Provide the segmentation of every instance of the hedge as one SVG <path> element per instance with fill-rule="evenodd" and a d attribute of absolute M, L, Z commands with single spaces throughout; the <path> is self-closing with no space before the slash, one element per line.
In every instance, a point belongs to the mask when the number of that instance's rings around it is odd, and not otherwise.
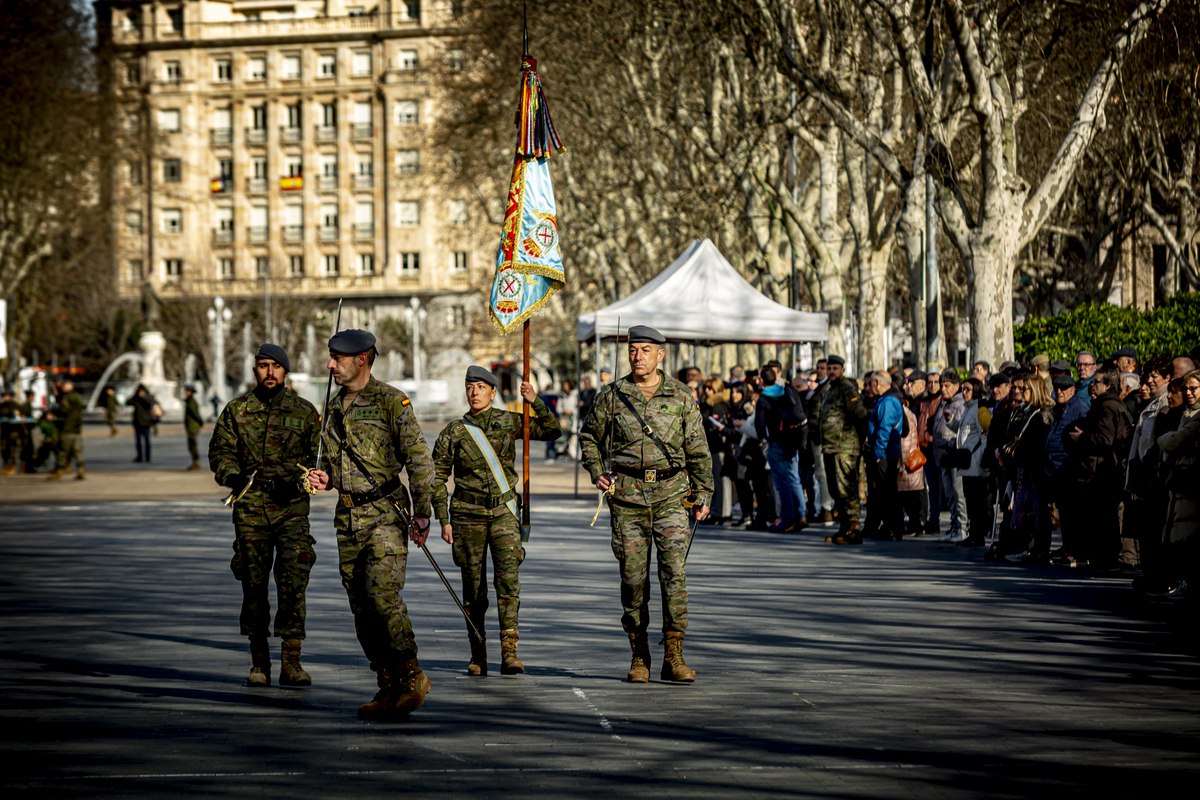
<path fill-rule="evenodd" d="M 1103 361 L 1119 348 L 1129 346 L 1136 348 L 1139 362 L 1156 355 L 1176 356 L 1185 355 L 1200 343 L 1200 293 L 1175 294 L 1163 306 L 1147 311 L 1098 303 L 1087 303 L 1053 317 L 1029 319 L 1014 330 L 1016 358 L 1025 365 L 1037 354 L 1044 353 L 1052 360 L 1063 358 L 1073 363 L 1078 351 L 1086 350 L 1096 354 L 1098 361 Z"/>

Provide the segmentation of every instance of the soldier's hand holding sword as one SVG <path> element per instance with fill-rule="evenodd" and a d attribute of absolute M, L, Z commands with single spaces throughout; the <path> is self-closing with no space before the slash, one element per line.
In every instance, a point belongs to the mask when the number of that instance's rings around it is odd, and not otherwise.
<path fill-rule="evenodd" d="M 408 533 L 410 540 L 419 547 L 423 547 L 428 537 L 430 526 L 429 517 L 422 515 L 413 515 L 412 520 L 412 525 Z M 328 474 L 322 470 L 314 469 L 309 474 L 309 480 L 312 487 L 318 491 L 329 489 L 330 483 Z"/>

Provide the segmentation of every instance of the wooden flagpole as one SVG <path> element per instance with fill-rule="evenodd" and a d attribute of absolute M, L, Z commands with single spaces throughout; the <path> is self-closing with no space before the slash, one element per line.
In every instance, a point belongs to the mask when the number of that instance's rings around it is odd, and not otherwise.
<path fill-rule="evenodd" d="M 523 468 L 523 498 L 521 528 L 521 541 L 528 541 L 530 532 L 530 420 L 531 406 L 526 400 L 523 404 L 523 452 L 522 456 Z M 530 322 L 528 318 L 523 324 L 523 382 L 530 382 Z"/>

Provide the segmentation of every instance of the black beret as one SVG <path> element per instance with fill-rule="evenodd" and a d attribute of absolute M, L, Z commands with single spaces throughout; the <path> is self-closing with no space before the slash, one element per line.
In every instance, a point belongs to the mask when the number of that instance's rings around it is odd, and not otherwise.
<path fill-rule="evenodd" d="M 356 355 L 366 352 L 376 345 L 376 341 L 374 335 L 367 331 L 355 329 L 348 329 L 337 333 L 329 340 L 328 348 L 331 352 L 344 355 Z"/>
<path fill-rule="evenodd" d="M 0 389 L 0 396 L 12 396 L 13 392 L 10 388 L 4 387 L 6 388 Z"/>
<path fill-rule="evenodd" d="M 1064 359 L 1059 359 L 1051 362 L 1049 368 L 1053 373 L 1054 371 L 1068 373 L 1071 371 L 1071 366 L 1069 362 Z"/>
<path fill-rule="evenodd" d="M 255 357 L 256 360 L 261 359 L 270 359 L 284 367 L 285 371 L 290 372 L 290 362 L 286 353 L 283 348 L 275 344 L 269 343 L 264 343 L 260 347 Z"/>
<path fill-rule="evenodd" d="M 658 331 L 648 326 L 638 325 L 629 328 L 628 333 L 628 343 L 650 343 L 662 345 L 666 343 L 666 338 Z"/>
<path fill-rule="evenodd" d="M 1129 347 L 1123 347 L 1114 352 L 1111 357 L 1114 360 L 1121 357 L 1128 357 L 1136 360 L 1137 357 L 1135 348 Z"/>
<path fill-rule="evenodd" d="M 195 386 L 192 384 L 187 384 L 184 386 L 184 390 L 187 391 L 195 392 L 196 390 Z"/>
<path fill-rule="evenodd" d="M 1052 380 L 1053 389 L 1060 389 L 1075 388 L 1075 380 L 1069 375 L 1057 375 Z"/>
<path fill-rule="evenodd" d="M 499 380 L 493 373 L 478 365 L 473 365 L 467 368 L 465 380 L 466 383 L 477 382 L 482 382 L 486 383 L 494 388 L 498 389 L 499 385 Z"/>
<path fill-rule="evenodd" d="M 845 360 L 842 356 L 832 355 L 827 358 L 827 363 L 832 365 L 836 365 L 845 366 Z"/>

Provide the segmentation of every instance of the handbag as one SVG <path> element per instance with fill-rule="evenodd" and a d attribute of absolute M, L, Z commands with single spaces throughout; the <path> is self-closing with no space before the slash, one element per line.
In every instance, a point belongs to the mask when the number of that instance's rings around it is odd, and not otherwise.
<path fill-rule="evenodd" d="M 923 451 L 919 447 L 913 449 L 910 453 L 905 462 L 905 466 L 909 473 L 914 473 L 923 468 L 927 461 L 927 459 Z"/>
<path fill-rule="evenodd" d="M 1001 448 L 1001 454 L 1005 462 L 1010 463 L 1015 460 L 1018 446 L 1021 438 L 1032 421 L 1040 412 L 1034 411 L 1027 420 L 1020 432 L 1013 440 L 1004 444 Z"/>

